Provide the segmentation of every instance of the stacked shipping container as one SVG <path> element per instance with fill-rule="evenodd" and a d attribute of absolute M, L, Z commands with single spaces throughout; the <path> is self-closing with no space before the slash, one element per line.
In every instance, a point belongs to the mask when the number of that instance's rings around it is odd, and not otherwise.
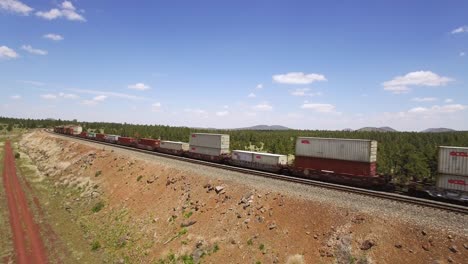
<path fill-rule="evenodd" d="M 468 148 L 464 147 L 455 147 L 439 146 L 438 169 L 438 173 L 439 173 L 436 186 L 443 189 L 464 192 L 468 192 Z"/>
<path fill-rule="evenodd" d="M 218 157 L 229 153 L 229 144 L 230 142 L 229 135 L 225 134 L 219 134 L 197 133 L 192 133 L 190 138 L 189 147 L 189 152 L 195 154 L 199 155 L 193 155 L 199 158 L 203 158 L 203 156 L 208 157 Z"/>
<path fill-rule="evenodd" d="M 340 174 L 348 174 L 358 176 L 376 176 L 377 141 L 370 140 L 350 139 L 323 138 L 311 137 L 298 137 L 296 143 L 296 147 L 295 168 L 307 175 L 311 171 L 319 171 L 332 172 Z"/>

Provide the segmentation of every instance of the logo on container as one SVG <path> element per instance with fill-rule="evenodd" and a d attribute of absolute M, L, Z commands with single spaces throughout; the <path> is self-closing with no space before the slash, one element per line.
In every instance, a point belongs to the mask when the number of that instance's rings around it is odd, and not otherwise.
<path fill-rule="evenodd" d="M 464 157 L 468 157 L 468 153 L 466 152 L 462 152 L 452 151 L 451 153 L 450 151 L 450 156 Z"/>
<path fill-rule="evenodd" d="M 304 144 L 310 144 L 310 141 L 308 140 L 301 140 L 301 143 Z"/>
<path fill-rule="evenodd" d="M 195 138 L 197 136 L 194 134 L 192 134 L 192 138 Z"/>
<path fill-rule="evenodd" d="M 261 156 L 260 155 L 256 155 L 257 160 L 258 159 L 261 159 Z"/>
<path fill-rule="evenodd" d="M 466 184 L 465 180 L 450 179 L 449 178 L 448 183 L 453 184 L 460 185 L 464 185 L 462 186 L 468 185 L 468 184 Z"/>

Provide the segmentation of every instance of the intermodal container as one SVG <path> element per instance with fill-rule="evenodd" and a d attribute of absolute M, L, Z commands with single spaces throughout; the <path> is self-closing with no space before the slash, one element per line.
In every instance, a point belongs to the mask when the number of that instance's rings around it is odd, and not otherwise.
<path fill-rule="evenodd" d="M 154 139 L 152 139 L 142 138 L 138 140 L 138 144 L 146 146 L 153 148 L 155 148 L 159 147 L 160 144 L 160 140 Z"/>
<path fill-rule="evenodd" d="M 328 159 L 339 160 L 343 160 L 363 162 L 376 162 L 377 158 L 377 141 L 372 140 L 350 139 L 324 138 L 312 137 L 298 137 L 296 141 L 296 156 L 311 157 Z"/>
<path fill-rule="evenodd" d="M 314 157 L 296 156 L 294 162 L 294 168 L 297 170 L 304 171 L 307 176 L 307 172 L 315 170 L 316 171 L 326 171 L 333 172 L 339 174 L 347 174 L 359 176 L 376 176 L 376 162 L 368 162 L 352 161 L 332 159 L 318 158 Z"/>
<path fill-rule="evenodd" d="M 87 136 L 88 138 L 88 133 L 84 131 L 80 133 L 80 137 L 86 138 Z"/>
<path fill-rule="evenodd" d="M 438 170 L 439 174 L 457 175 L 464 176 L 468 176 L 468 147 L 460 147 L 440 146 L 439 149 L 438 166 Z"/>
<path fill-rule="evenodd" d="M 111 142 L 117 142 L 119 137 L 118 135 L 106 135 L 105 138 L 106 141 Z"/>
<path fill-rule="evenodd" d="M 220 155 L 229 153 L 229 149 L 227 148 L 213 148 L 198 146 L 194 146 L 190 145 L 189 152 L 206 155 L 213 156 L 220 156 Z"/>
<path fill-rule="evenodd" d="M 267 153 L 253 152 L 253 162 L 270 165 L 286 165 L 287 163 L 287 156 L 285 155 Z"/>
<path fill-rule="evenodd" d="M 229 135 L 225 134 L 219 134 L 199 133 L 192 133 L 190 138 L 189 145 L 191 146 L 195 146 L 211 148 L 224 149 L 229 149 L 230 139 Z"/>
<path fill-rule="evenodd" d="M 464 176 L 455 175 L 451 175 L 439 174 L 437 180 L 437 185 L 435 185 L 439 188 L 450 190 L 456 190 L 461 191 L 468 192 L 468 177 Z"/>
<path fill-rule="evenodd" d="M 105 137 L 106 135 L 105 134 L 97 133 L 95 136 L 96 140 L 105 141 Z"/>
<path fill-rule="evenodd" d="M 189 149 L 189 144 L 185 142 L 167 141 L 161 141 L 160 144 L 160 148 L 164 149 L 168 149 L 176 151 L 188 151 Z"/>
<path fill-rule="evenodd" d="M 88 132 L 88 133 L 87 137 L 90 138 L 96 138 L 96 133 L 92 132 Z"/>
<path fill-rule="evenodd" d="M 128 146 L 136 143 L 136 139 L 131 137 L 124 137 L 120 136 L 117 141 L 120 144 Z"/>
<path fill-rule="evenodd" d="M 248 162 L 252 162 L 253 160 L 253 155 L 251 151 L 235 150 L 233 150 L 232 153 L 231 158 L 234 160 L 236 160 Z"/>
<path fill-rule="evenodd" d="M 72 126 L 70 129 L 70 133 L 74 135 L 79 135 L 83 130 L 81 126 Z"/>

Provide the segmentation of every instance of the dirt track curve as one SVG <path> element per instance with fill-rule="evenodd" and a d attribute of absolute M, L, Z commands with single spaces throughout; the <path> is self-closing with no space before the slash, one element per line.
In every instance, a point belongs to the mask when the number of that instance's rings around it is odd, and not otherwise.
<path fill-rule="evenodd" d="M 8 140 L 5 145 L 5 149 L 3 175 L 4 186 L 6 194 L 9 211 L 9 220 L 12 231 L 14 248 L 16 257 L 16 263 L 20 264 L 27 263 L 35 263 L 40 264 L 48 262 L 44 245 L 40 235 L 40 231 L 39 227 L 35 222 L 31 211 L 28 205 L 26 197 L 16 173 L 15 161 L 10 142 Z"/>

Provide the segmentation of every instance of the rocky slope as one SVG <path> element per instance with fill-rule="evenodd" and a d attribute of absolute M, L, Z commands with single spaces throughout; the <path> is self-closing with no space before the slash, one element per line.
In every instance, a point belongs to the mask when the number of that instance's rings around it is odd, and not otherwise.
<path fill-rule="evenodd" d="M 57 221 L 55 231 L 61 239 L 66 240 L 71 253 L 68 257 L 78 260 L 89 251 L 106 262 L 131 263 L 169 262 L 192 263 L 328 263 L 401 263 L 461 262 L 468 257 L 468 217 L 419 209 L 382 201 L 315 188 L 277 182 L 246 175 L 216 170 L 166 159 L 68 139 L 39 132 L 25 135 L 20 144 L 22 152 L 27 153 L 39 171 L 33 182 L 33 189 L 48 195 L 42 195 L 40 201 L 48 212 L 49 221 Z M 80 238 L 71 237 L 70 233 L 79 234 Z M 406 211 L 410 216 L 413 209 L 415 216 L 405 217 Z M 80 240 L 84 240 L 87 247 L 82 247 Z"/>

